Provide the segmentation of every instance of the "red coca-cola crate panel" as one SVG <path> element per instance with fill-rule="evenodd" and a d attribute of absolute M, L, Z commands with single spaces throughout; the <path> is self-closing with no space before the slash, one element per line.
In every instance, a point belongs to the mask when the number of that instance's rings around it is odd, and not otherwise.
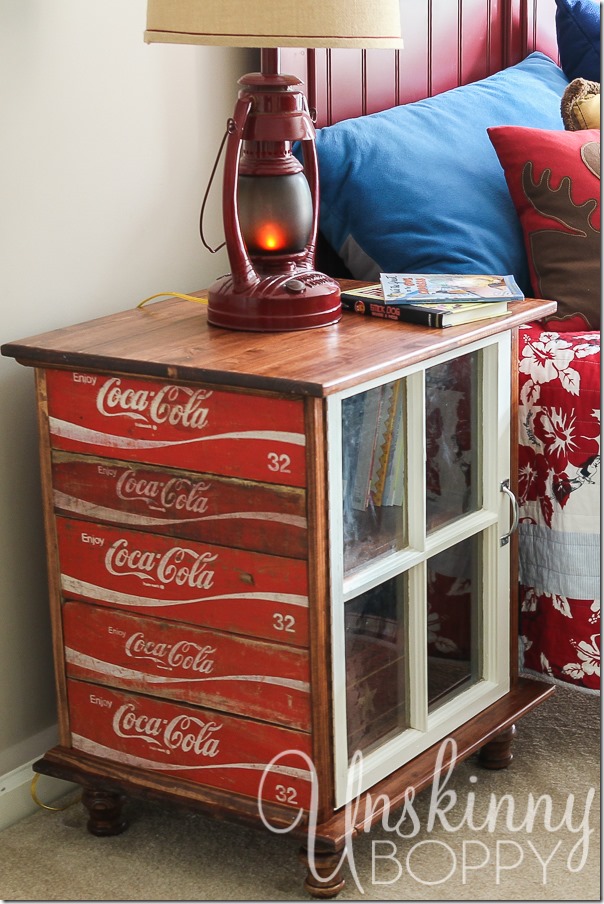
<path fill-rule="evenodd" d="M 277 802 L 307 809 L 310 803 L 311 775 L 309 760 L 311 754 L 310 735 L 293 730 L 155 698 L 141 696 L 75 680 L 68 680 L 68 697 L 72 746 L 88 754 L 132 766 L 241 794 L 273 803 Z"/>
<path fill-rule="evenodd" d="M 57 511 L 91 519 L 183 537 L 302 558 L 307 554 L 306 490 L 188 472 L 177 472 L 156 467 L 54 452 L 52 465 L 54 505 Z"/>
<path fill-rule="evenodd" d="M 47 375 L 48 410 L 52 446 L 59 449 L 110 456 L 114 458 L 158 464 L 291 486 L 305 486 L 305 448 L 303 401 L 215 390 L 209 387 L 160 382 L 131 377 L 48 370 Z"/>
<path fill-rule="evenodd" d="M 128 615 L 97 606 L 76 602 L 67 602 L 63 607 L 63 631 L 67 674 L 73 677 L 101 682 L 120 688 L 166 697 L 310 731 L 309 662 L 307 651 L 180 624 Z"/>
<path fill-rule="evenodd" d="M 140 614 L 151 615 L 273 640 L 299 646 L 308 645 L 308 587 L 306 563 L 301 560 L 171 538 L 154 534 L 118 529 L 107 525 L 56 517 L 62 589 L 66 598 L 91 601 Z"/>

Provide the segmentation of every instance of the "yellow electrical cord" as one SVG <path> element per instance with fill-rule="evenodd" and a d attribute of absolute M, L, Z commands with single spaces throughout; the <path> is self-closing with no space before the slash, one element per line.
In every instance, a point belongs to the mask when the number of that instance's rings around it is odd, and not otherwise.
<path fill-rule="evenodd" d="M 137 305 L 137 309 L 143 307 L 146 303 L 154 299 L 164 297 L 174 297 L 207 305 L 208 303 L 207 299 L 191 295 L 173 292 L 161 292 L 163 293 L 158 293 L 146 298 Z"/>
<path fill-rule="evenodd" d="M 33 778 L 31 783 L 30 790 L 31 796 L 35 804 L 41 808 L 46 810 L 58 812 L 65 810 L 73 804 L 73 800 L 65 805 L 58 807 L 45 804 L 40 800 L 37 794 L 36 789 L 37 784 L 40 777 L 40 773 L 36 773 Z"/>

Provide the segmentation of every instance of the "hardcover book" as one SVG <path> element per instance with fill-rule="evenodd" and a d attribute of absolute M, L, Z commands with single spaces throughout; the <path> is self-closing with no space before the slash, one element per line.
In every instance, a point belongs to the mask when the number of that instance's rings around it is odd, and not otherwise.
<path fill-rule="evenodd" d="M 465 302 L 425 303 L 427 304 L 409 303 L 398 304 L 385 302 L 377 298 L 361 297 L 353 291 L 343 292 L 341 298 L 342 307 L 346 310 L 386 320 L 414 323 L 434 327 L 442 328 L 499 316 L 508 312 L 507 301 L 470 303 Z"/>

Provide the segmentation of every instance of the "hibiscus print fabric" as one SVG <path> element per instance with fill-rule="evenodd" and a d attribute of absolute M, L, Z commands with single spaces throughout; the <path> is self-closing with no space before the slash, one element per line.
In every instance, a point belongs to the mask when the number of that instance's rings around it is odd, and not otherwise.
<path fill-rule="evenodd" d="M 519 477 L 520 523 L 519 527 L 520 631 L 524 669 L 588 689 L 599 690 L 600 664 L 599 590 L 600 584 L 600 357 L 599 334 L 593 332 L 559 333 L 534 327 L 522 329 L 520 334 Z"/>

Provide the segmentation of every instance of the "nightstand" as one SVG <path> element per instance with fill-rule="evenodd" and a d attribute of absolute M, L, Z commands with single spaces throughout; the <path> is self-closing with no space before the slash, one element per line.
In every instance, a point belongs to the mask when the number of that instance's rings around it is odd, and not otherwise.
<path fill-rule="evenodd" d="M 173 299 L 4 345 L 2 351 L 36 371 L 60 741 L 34 768 L 82 784 L 92 834 L 117 834 L 126 827 L 120 804 L 129 794 L 182 804 L 228 819 L 290 830 L 306 844 L 310 809 L 315 806 L 318 829 L 305 887 L 318 898 L 337 895 L 344 883 L 337 865 L 349 833 L 363 830 L 382 817 L 380 809 L 362 807 L 363 798 L 382 795 L 392 809 L 403 806 L 408 785 L 418 791 L 431 782 L 444 738 L 458 761 L 479 750 L 483 765 L 498 769 L 508 764 L 515 721 L 552 693 L 550 686 L 517 677 L 513 507 L 517 326 L 554 310 L 550 302 L 528 300 L 511 305 L 507 316 L 442 330 L 383 322 L 346 313 L 338 325 L 299 333 L 251 334 L 208 327 L 204 305 Z M 347 806 L 361 800 L 353 826 L 347 825 Z"/>

